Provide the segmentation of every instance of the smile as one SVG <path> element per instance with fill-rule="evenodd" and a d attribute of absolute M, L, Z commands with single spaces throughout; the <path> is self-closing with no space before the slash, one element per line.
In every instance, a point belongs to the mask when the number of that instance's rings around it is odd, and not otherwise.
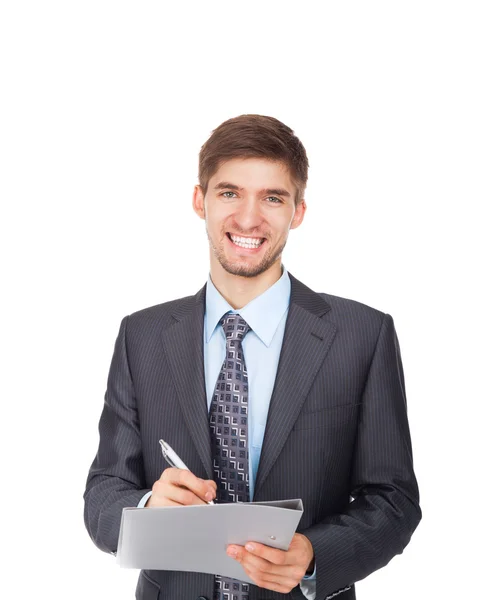
<path fill-rule="evenodd" d="M 227 233 L 227 236 L 233 244 L 239 247 L 247 249 L 254 249 L 258 248 L 262 245 L 266 238 L 257 238 L 243 237 L 233 234 Z"/>

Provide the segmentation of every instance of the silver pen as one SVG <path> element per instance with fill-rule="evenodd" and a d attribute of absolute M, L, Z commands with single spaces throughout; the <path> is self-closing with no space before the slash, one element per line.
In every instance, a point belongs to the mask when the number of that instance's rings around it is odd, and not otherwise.
<path fill-rule="evenodd" d="M 189 471 L 189 469 L 180 458 L 167 442 L 161 439 L 159 442 L 161 446 L 163 456 L 170 466 L 180 469 L 185 469 Z M 213 505 L 214 504 L 213 500 L 206 503 Z"/>

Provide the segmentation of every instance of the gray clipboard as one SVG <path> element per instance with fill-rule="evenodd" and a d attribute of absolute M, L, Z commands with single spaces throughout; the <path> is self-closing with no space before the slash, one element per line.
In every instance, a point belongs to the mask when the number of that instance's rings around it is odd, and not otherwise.
<path fill-rule="evenodd" d="M 144 569 L 190 571 L 222 575 L 253 583 L 238 562 L 226 555 L 226 548 L 230 543 L 243 545 L 249 541 L 259 542 L 278 549 L 287 550 L 303 513 L 302 499 L 264 502 L 236 503 L 174 507 L 123 508 L 116 562 L 122 567 Z"/>

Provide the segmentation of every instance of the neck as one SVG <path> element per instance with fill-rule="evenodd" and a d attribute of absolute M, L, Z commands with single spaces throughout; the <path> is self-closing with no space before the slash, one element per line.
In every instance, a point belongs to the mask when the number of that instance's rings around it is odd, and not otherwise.
<path fill-rule="evenodd" d="M 245 277 L 231 274 L 224 270 L 218 262 L 211 262 L 210 274 L 212 282 L 218 291 L 233 308 L 237 310 L 242 308 L 252 300 L 260 295 L 273 285 L 282 275 L 281 257 L 268 269 L 256 277 Z"/>

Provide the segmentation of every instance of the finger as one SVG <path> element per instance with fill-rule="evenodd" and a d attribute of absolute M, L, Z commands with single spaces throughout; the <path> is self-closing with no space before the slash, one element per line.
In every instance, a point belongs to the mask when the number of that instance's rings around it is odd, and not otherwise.
<path fill-rule="evenodd" d="M 196 505 L 207 504 L 205 502 L 190 490 L 184 487 L 165 481 L 159 480 L 154 483 L 152 490 L 153 490 L 153 496 L 160 502 L 162 497 L 181 505 Z"/>
<path fill-rule="evenodd" d="M 236 559 L 242 565 L 245 571 L 257 586 L 279 592 L 284 593 L 288 593 L 295 587 L 299 585 L 305 574 L 305 570 L 299 565 L 286 565 L 284 566 L 274 565 L 265 560 L 249 554 L 241 547 Z"/>
<path fill-rule="evenodd" d="M 238 559 L 247 574 L 261 587 L 266 587 L 274 591 L 279 591 L 286 594 L 301 582 L 307 570 L 299 563 L 287 563 L 282 565 L 274 564 L 239 546 Z M 250 547 L 253 544 L 249 543 Z"/>
<path fill-rule="evenodd" d="M 257 586 L 282 593 L 288 593 L 299 584 L 305 574 L 302 568 L 294 565 L 280 566 L 272 564 L 258 557 L 251 555 L 242 549 L 236 558 L 243 567 L 245 572 L 253 581 Z"/>
<path fill-rule="evenodd" d="M 208 484 L 212 486 L 213 490 L 215 493 L 216 494 L 217 489 L 217 485 L 215 481 L 213 480 L 203 480 L 201 481 L 206 481 Z"/>
<path fill-rule="evenodd" d="M 146 504 L 145 507 L 150 508 L 154 507 L 171 506 L 182 506 L 182 505 L 169 499 L 165 497 L 161 497 L 154 495 L 151 495 Z"/>
<path fill-rule="evenodd" d="M 227 554 L 240 562 L 245 569 L 249 569 L 258 573 L 270 573 L 275 576 L 286 575 L 288 567 L 284 566 L 276 565 L 268 561 L 245 550 L 243 546 L 230 545 L 227 549 Z M 233 550 L 237 553 L 235 554 L 231 551 Z"/>
<path fill-rule="evenodd" d="M 283 572 L 279 573 L 262 571 L 243 566 L 248 575 L 249 574 L 251 578 L 257 581 L 268 584 L 277 583 L 288 588 L 287 592 L 300 583 L 306 573 L 299 567 L 292 566 L 286 567 L 277 567 L 277 569 L 283 569 Z"/>
<path fill-rule="evenodd" d="M 246 569 L 246 571 L 254 581 L 261 582 L 263 585 L 276 583 L 289 588 L 290 591 L 296 585 L 300 582 L 301 578 L 299 579 L 292 575 L 277 575 L 255 571 L 253 571 L 250 569 Z"/>
<path fill-rule="evenodd" d="M 199 478 L 191 472 L 185 469 L 167 468 L 162 474 L 160 479 L 174 485 L 186 488 L 205 502 L 212 500 L 216 495 L 216 483 L 210 480 L 204 480 Z M 212 488 L 214 484 L 215 489 Z"/>
<path fill-rule="evenodd" d="M 200 482 L 201 481 L 209 485 L 216 497 L 217 489 L 217 485 L 215 481 L 211 480 L 204 480 L 200 478 Z"/>
<path fill-rule="evenodd" d="M 299 583 L 287 578 L 280 578 L 280 577 L 273 581 L 261 578 L 257 578 L 256 574 L 246 571 L 247 575 L 253 580 L 258 587 L 267 589 L 284 594 L 290 593 Z"/>
<path fill-rule="evenodd" d="M 287 551 L 281 550 L 267 546 L 260 543 L 250 542 L 245 545 L 245 550 L 252 555 L 262 558 L 275 565 L 283 565 L 292 564 L 294 561 L 294 557 Z"/>
<path fill-rule="evenodd" d="M 171 469 L 166 469 L 160 479 L 180 488 L 181 489 L 188 489 L 199 498 L 199 501 L 190 501 L 190 504 L 200 504 L 209 502 L 216 498 L 216 483 L 211 480 L 204 480 L 195 476 L 193 473 L 187 470 L 173 468 Z M 188 497 L 184 499 L 188 502 Z"/>

